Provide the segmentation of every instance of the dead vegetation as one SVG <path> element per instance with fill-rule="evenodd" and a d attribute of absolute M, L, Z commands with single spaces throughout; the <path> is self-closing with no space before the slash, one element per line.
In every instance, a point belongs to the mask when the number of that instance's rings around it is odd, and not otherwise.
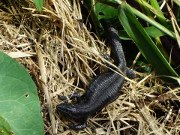
<path fill-rule="evenodd" d="M 123 94 L 114 102 L 106 107 L 100 112 L 88 119 L 88 127 L 84 130 L 76 132 L 68 129 L 66 125 L 69 120 L 65 118 L 57 113 L 55 109 L 56 105 L 62 102 L 59 97 L 61 94 L 66 96 L 75 92 L 84 93 L 86 88 L 91 80 L 98 74 L 107 70 L 107 68 L 104 64 L 103 53 L 109 53 L 103 42 L 99 40 L 95 34 L 90 32 L 91 26 L 89 22 L 85 24 L 81 22 L 82 16 L 79 0 L 73 1 L 73 3 L 69 0 L 52 0 L 52 3 L 46 0 L 42 12 L 38 12 L 34 5 L 32 0 L 14 0 L 16 1 L 6 0 L 6 2 L 0 2 L 0 49 L 7 54 L 14 58 L 23 65 L 29 72 L 37 85 L 42 109 L 42 115 L 44 119 L 45 135 L 60 134 L 64 135 L 69 134 L 126 134 L 136 134 L 140 135 L 155 134 L 162 135 L 166 134 L 171 135 L 180 134 L 180 118 L 179 114 L 180 88 L 168 85 L 162 81 L 153 73 L 148 74 L 136 72 L 137 76 L 133 81 L 126 81 L 123 88 Z"/>

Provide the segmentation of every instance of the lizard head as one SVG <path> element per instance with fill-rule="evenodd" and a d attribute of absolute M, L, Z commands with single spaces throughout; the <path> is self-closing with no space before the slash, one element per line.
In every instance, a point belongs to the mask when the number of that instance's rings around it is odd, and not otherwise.
<path fill-rule="evenodd" d="M 82 116 L 83 115 L 79 115 L 78 112 L 77 106 L 73 104 L 69 103 L 63 103 L 56 106 L 56 107 L 58 111 L 59 112 L 60 112 L 66 116 L 67 116 L 74 119 L 80 119 L 78 118 Z"/>

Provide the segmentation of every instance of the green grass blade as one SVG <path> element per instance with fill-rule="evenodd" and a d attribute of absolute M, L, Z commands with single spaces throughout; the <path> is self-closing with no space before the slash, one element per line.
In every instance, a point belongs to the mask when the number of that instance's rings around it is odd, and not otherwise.
<path fill-rule="evenodd" d="M 147 60 L 148 62 L 152 64 L 152 65 L 160 75 L 165 75 L 178 77 L 178 75 L 170 65 L 161 53 L 149 36 L 141 25 L 137 20 L 131 9 L 131 8 L 128 4 L 124 3 L 122 3 L 121 7 L 117 10 L 119 10 L 119 14 L 118 16 L 120 21 L 128 35 L 130 36 L 137 46 L 143 55 Z"/>
<path fill-rule="evenodd" d="M 165 27 L 154 20 L 142 13 L 136 9 L 131 7 L 129 7 L 135 15 L 142 19 L 146 21 L 152 25 L 159 29 L 171 37 L 175 39 L 176 39 L 175 33 L 171 31 Z"/>
<path fill-rule="evenodd" d="M 39 11 L 40 10 L 41 12 L 43 4 L 43 0 L 33 0 L 35 4 Z"/>
<path fill-rule="evenodd" d="M 180 5 L 180 1 L 178 0 L 173 0 L 179 7 Z"/>
<path fill-rule="evenodd" d="M 144 28 L 144 29 L 148 34 L 150 37 L 155 38 L 166 35 L 166 34 L 155 27 L 153 26 L 148 27 Z M 118 31 L 120 38 L 120 39 L 125 40 L 131 40 L 131 39 L 128 35 L 125 30 L 120 30 Z"/>
<path fill-rule="evenodd" d="M 157 28 L 168 35 L 169 36 L 175 39 L 176 39 L 176 36 L 174 32 L 168 29 L 164 26 L 161 24 L 157 22 L 153 19 L 147 16 L 136 9 L 132 7 L 129 7 L 136 16 L 147 22 L 153 26 Z M 107 2 L 103 2 L 106 0 L 96 0 L 99 2 L 103 4 L 107 5 Z M 114 5 L 112 4 L 110 5 L 115 8 L 118 6 L 116 5 L 112 6 Z M 119 3 L 122 2 L 118 0 L 114 0 L 117 1 L 117 5 L 119 1 Z M 147 8 L 149 5 L 147 6 L 146 4 Z M 155 10 L 157 11 L 156 8 Z M 91 1 L 93 0 L 89 0 Z M 86 2 L 85 0 L 84 2 Z M 151 7 L 152 9 L 152 6 Z"/>
<path fill-rule="evenodd" d="M 157 10 L 157 15 L 158 13 L 157 17 L 161 23 L 165 26 L 168 26 L 166 20 L 166 19 L 162 11 L 161 10 L 157 0 L 150 0 L 152 6 Z"/>
<path fill-rule="evenodd" d="M 162 11 L 161 11 L 159 6 L 156 0 L 150 0 L 151 4 L 151 5 L 147 2 L 144 0 L 136 0 L 137 2 L 147 8 L 154 14 L 155 14 L 160 21 L 163 25 L 168 25 L 166 23 L 166 19 L 163 14 Z"/>

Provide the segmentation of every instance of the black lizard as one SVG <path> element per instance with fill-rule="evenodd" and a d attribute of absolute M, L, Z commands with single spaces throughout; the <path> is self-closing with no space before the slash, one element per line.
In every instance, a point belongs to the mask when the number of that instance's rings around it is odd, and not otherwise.
<path fill-rule="evenodd" d="M 77 103 L 74 104 L 70 103 L 62 103 L 58 105 L 57 106 L 57 110 L 67 116 L 68 116 L 76 121 L 80 122 L 80 124 L 78 125 L 74 125 L 73 123 L 69 124 L 69 127 L 74 130 L 78 130 L 82 129 L 86 127 L 86 122 L 88 117 L 98 111 L 99 111 L 107 105 L 114 101 L 119 97 L 120 93 L 120 91 L 122 88 L 124 80 L 124 77 L 117 73 L 112 71 L 108 71 L 97 76 L 91 83 L 87 89 L 86 93 L 81 96 L 77 95 L 73 97 L 77 97 Z M 102 18 L 101 23 L 105 31 L 105 34 L 108 41 L 111 47 L 112 56 L 115 62 L 115 65 L 122 71 L 124 75 L 128 76 L 130 78 L 134 78 L 135 76 L 133 70 L 127 68 L 126 66 L 126 62 L 123 51 L 122 47 L 117 31 L 113 28 L 108 20 L 103 19 Z"/>

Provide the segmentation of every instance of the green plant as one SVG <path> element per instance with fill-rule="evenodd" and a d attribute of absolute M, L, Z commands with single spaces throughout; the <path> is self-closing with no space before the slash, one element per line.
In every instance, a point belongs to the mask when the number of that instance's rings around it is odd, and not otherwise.
<path fill-rule="evenodd" d="M 93 17 L 91 18 L 98 18 L 94 21 L 104 18 L 114 20 L 116 19 L 116 24 L 121 24 L 123 28 L 119 29 L 120 38 L 125 40 L 129 40 L 129 39 L 133 40 L 136 45 L 140 51 L 146 59 L 154 68 L 157 72 L 158 74 L 163 75 L 169 76 L 180 77 L 179 76 L 168 61 L 170 57 L 165 51 L 161 42 L 160 37 L 166 35 L 178 41 L 177 35 L 173 31 L 172 25 L 171 22 L 167 22 L 165 17 L 158 4 L 157 0 L 150 0 L 150 2 L 145 0 L 136 0 L 137 4 L 139 4 L 142 10 L 143 11 L 140 11 L 134 8 L 130 5 L 123 1 L 117 0 L 108 1 L 106 0 L 96 0 L 94 5 L 89 5 L 92 4 L 92 0 L 87 0 L 89 1 L 84 1 L 90 10 Z M 155 20 L 154 16 L 158 16 Z M 141 24 L 142 20 L 143 20 L 144 24 Z M 100 22 L 96 22 L 97 25 Z M 140 20 L 136 18 L 140 18 L 141 22 Z M 101 29 L 100 26 L 99 29 Z"/>
<path fill-rule="evenodd" d="M 39 11 L 40 10 L 41 12 L 43 4 L 43 0 L 33 0 L 35 4 Z"/>
<path fill-rule="evenodd" d="M 40 113 L 40 104 L 39 99 L 37 93 L 36 87 L 30 76 L 26 70 L 17 62 L 8 56 L 1 52 L 0 53 L 0 106 L 0 134 L 3 135 L 9 135 L 13 133 L 16 135 L 42 135 L 43 133 L 43 122 L 42 117 Z"/>

